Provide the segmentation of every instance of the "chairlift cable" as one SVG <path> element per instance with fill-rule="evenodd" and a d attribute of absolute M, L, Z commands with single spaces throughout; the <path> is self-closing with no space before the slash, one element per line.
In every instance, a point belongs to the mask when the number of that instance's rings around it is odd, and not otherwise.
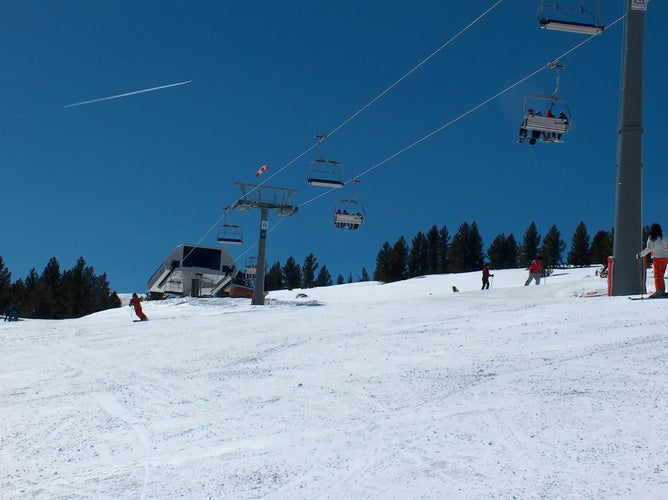
<path fill-rule="evenodd" d="M 411 69 L 370 101 L 332 130 L 328 135 L 331 135 L 335 133 L 346 125 L 367 109 L 382 97 L 394 88 L 405 79 L 426 63 L 441 51 L 448 46 L 483 18 L 504 0 L 499 0 L 472 21 L 465 27 L 425 58 L 417 64 Z"/>
<path fill-rule="evenodd" d="M 338 131 L 358 116 L 391 90 L 431 59 L 438 53 L 449 45 L 455 40 L 481 20 L 500 4 L 504 0 L 497 0 L 495 3 L 437 49 L 406 73 L 400 78 L 348 118 L 336 127 L 328 135 Z M 319 146 L 320 141 L 318 141 L 291 160 L 262 181 L 258 186 L 253 188 L 248 194 L 254 191 L 274 178 L 314 149 Z M 218 225 L 224 216 L 220 216 L 217 220 L 201 238 L 195 246 L 197 247 Z M 329 190 L 322 193 L 311 200 L 312 201 L 328 193 Z M 239 197 L 235 203 L 241 200 Z"/>
<path fill-rule="evenodd" d="M 469 115 L 521 84 L 548 68 L 546 64 L 538 69 L 462 114 L 426 135 L 370 167 L 353 178 L 359 178 L 367 174 L 385 164 Z M 359 115 L 429 60 L 458 37 L 475 24 L 500 4 L 504 0 L 497 0 L 491 7 L 426 58 L 364 106 L 332 130 L 328 136 L 338 131 Z M 319 140 L 283 166 L 266 179 L 260 185 L 264 184 L 282 172 L 314 149 L 319 145 Z M 596 37 L 592 35 L 551 61 L 556 62 L 566 57 Z M 298 205 L 298 209 L 305 206 L 337 189 L 331 188 Z M 195 246 L 200 244 L 213 230 L 220 222 L 223 217 L 221 216 L 202 237 Z M 611 28 L 625 18 L 625 13 L 607 26 Z M 269 233 L 284 221 L 280 220 L 269 229 Z M 245 255 L 258 243 L 254 243 L 241 256 Z M 352 181 L 346 181 L 345 185 Z"/>
<path fill-rule="evenodd" d="M 528 75 L 502 90 L 493 96 L 485 100 L 431 132 L 384 159 L 355 176 L 355 178 L 359 178 L 367 174 L 437 134 L 457 122 L 488 104 L 502 95 L 535 76 L 546 69 L 550 69 L 552 64 L 556 63 L 598 36 L 592 35 L 587 38 L 548 63 L 542 66 Z M 331 189 L 299 205 L 300 207 L 308 204 L 329 193 Z M 625 16 L 623 15 L 608 26 L 611 27 L 621 21 Z M 347 184 L 352 181 L 348 181 L 344 184 Z"/>
<path fill-rule="evenodd" d="M 337 126 L 329 133 L 324 133 L 317 137 L 318 141 L 272 174 L 260 183 L 258 187 L 263 185 L 300 159 L 315 148 L 319 148 L 321 141 L 338 131 L 362 113 L 414 72 L 426 63 L 441 51 L 448 46 L 497 7 L 504 0 L 497 0 L 495 3 L 433 52 L 417 64 L 395 82 L 389 86 L 365 105 Z M 256 189 L 258 188 L 253 188 L 251 192 Z"/>

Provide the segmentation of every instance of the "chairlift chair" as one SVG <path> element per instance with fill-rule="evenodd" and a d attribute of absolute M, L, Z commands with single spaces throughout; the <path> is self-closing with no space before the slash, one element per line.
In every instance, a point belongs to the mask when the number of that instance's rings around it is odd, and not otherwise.
<path fill-rule="evenodd" d="M 256 257 L 251 257 L 246 261 L 245 268 L 245 277 L 248 279 L 255 279 L 255 278 L 257 274 L 257 262 Z"/>
<path fill-rule="evenodd" d="M 343 172 L 341 165 L 336 161 L 323 159 L 320 154 L 320 145 L 323 140 L 327 138 L 327 134 L 319 134 L 315 137 L 318 138 L 317 148 L 318 152 L 318 158 L 310 163 L 307 175 L 307 182 L 311 185 L 332 188 L 340 188 L 344 187 Z"/>
<path fill-rule="evenodd" d="M 363 205 L 356 200 L 340 200 L 335 205 L 333 217 L 334 226 L 338 229 L 345 229 L 354 230 L 358 229 L 365 219 L 365 213 Z"/>
<path fill-rule="evenodd" d="M 560 1 L 556 0 L 551 1 L 541 0 L 538 14 L 538 20 L 541 27 L 545 29 L 552 30 L 591 35 L 598 35 L 604 30 L 604 26 L 600 24 L 600 0 L 587 2 L 583 0 Z M 585 7 L 585 4 L 592 4 L 595 3 L 595 12 Z"/>
<path fill-rule="evenodd" d="M 342 188 L 344 185 L 342 168 L 338 162 L 331 160 L 327 160 L 319 158 L 313 161 L 309 167 L 307 179 L 309 185 L 333 188 Z"/>
<path fill-rule="evenodd" d="M 227 213 L 230 208 L 226 206 L 224 214 L 224 223 L 219 229 L 217 237 L 217 241 L 221 243 L 228 244 L 243 244 L 243 236 L 242 229 L 239 225 L 231 224 L 227 223 Z"/>
<path fill-rule="evenodd" d="M 240 226 L 236 225 L 227 224 L 223 224 L 220 228 L 218 232 L 217 239 L 218 242 L 226 244 L 243 244 L 242 230 Z"/>
<path fill-rule="evenodd" d="M 528 139 L 533 146 L 538 140 L 542 142 L 561 143 L 562 136 L 566 134 L 571 126 L 572 120 L 570 109 L 567 103 L 558 97 L 560 79 L 559 70 L 564 67 L 553 60 L 548 64 L 548 68 L 556 70 L 556 86 L 553 94 L 534 94 L 525 98 L 523 119 L 518 136 L 518 143 Z M 552 116 L 548 116 L 548 109 Z"/>
<path fill-rule="evenodd" d="M 524 117 L 519 135 L 519 142 L 528 139 L 532 145 L 537 141 L 555 143 L 561 143 L 563 135 L 567 133 L 571 126 L 572 120 L 570 110 L 566 102 L 553 95 L 534 94 L 525 98 L 524 107 Z M 552 111 L 553 117 L 545 116 L 548 109 Z M 535 115 L 539 110 L 542 115 Z"/>

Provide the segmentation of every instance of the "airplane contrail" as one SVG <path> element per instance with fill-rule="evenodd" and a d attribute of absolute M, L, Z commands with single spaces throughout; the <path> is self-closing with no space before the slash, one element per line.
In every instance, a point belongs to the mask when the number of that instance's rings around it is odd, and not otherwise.
<path fill-rule="evenodd" d="M 137 94 L 149 92 L 163 89 L 187 84 L 192 83 L 192 79 L 187 81 L 179 82 L 151 88 L 128 92 L 126 93 L 100 98 L 79 102 L 65 105 L 64 108 L 69 108 L 93 103 L 125 97 Z"/>

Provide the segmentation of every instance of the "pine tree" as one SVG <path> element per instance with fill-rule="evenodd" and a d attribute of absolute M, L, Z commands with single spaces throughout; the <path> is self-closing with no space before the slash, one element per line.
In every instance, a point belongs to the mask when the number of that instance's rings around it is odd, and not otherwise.
<path fill-rule="evenodd" d="M 512 234 L 507 238 L 504 233 L 499 233 L 495 238 L 487 251 L 487 255 L 489 259 L 490 267 L 494 269 L 502 269 L 515 268 L 517 263 L 517 247 Z"/>
<path fill-rule="evenodd" d="M 381 249 L 378 253 L 376 259 L 376 267 L 373 275 L 375 281 L 386 282 L 390 282 L 390 255 L 392 248 L 387 240 L 383 245 Z"/>
<path fill-rule="evenodd" d="M 320 270 L 316 279 L 314 285 L 318 287 L 330 286 L 333 284 L 331 276 L 325 264 L 320 269 Z"/>
<path fill-rule="evenodd" d="M 27 294 L 25 285 L 23 280 L 19 279 L 11 285 L 11 303 L 15 304 L 19 308 L 19 317 L 30 317 L 30 311 L 29 298 Z M 0 309 L 1 310 L 4 314 L 4 309 Z"/>
<path fill-rule="evenodd" d="M 436 274 L 442 274 L 448 272 L 448 257 L 449 243 L 450 235 L 445 225 L 439 231 L 439 235 L 437 249 L 437 257 Z"/>
<path fill-rule="evenodd" d="M 283 267 L 283 277 L 286 288 L 289 290 L 300 287 L 302 283 L 302 272 L 300 267 L 292 256 L 287 259 L 286 263 Z"/>
<path fill-rule="evenodd" d="M 607 265 L 608 257 L 612 255 L 612 237 L 610 231 L 599 230 L 592 239 L 590 250 L 590 262 L 593 264 Z"/>
<path fill-rule="evenodd" d="M 429 230 L 425 238 L 423 250 L 423 270 L 421 274 L 426 274 L 430 275 L 434 274 L 438 274 L 442 272 L 442 251 L 441 236 L 436 225 L 433 225 Z"/>
<path fill-rule="evenodd" d="M 116 291 L 113 291 L 110 296 L 110 302 L 111 308 L 119 308 L 122 306 L 122 302 Z"/>
<path fill-rule="evenodd" d="M 11 287 L 11 272 L 7 269 L 3 258 L 0 255 L 0 312 L 4 314 L 6 309 L 10 305 Z"/>
<path fill-rule="evenodd" d="M 525 232 L 522 244 L 520 248 L 520 256 L 519 267 L 527 267 L 532 260 L 539 255 L 539 249 L 541 238 L 533 221 Z"/>
<path fill-rule="evenodd" d="M 58 319 L 66 317 L 62 313 L 62 303 L 63 297 L 61 293 L 61 279 L 60 264 L 56 258 L 52 257 L 47 264 L 41 275 L 35 291 L 36 301 L 35 305 L 36 309 L 36 317 L 44 319 Z"/>
<path fill-rule="evenodd" d="M 590 262 L 589 257 L 589 236 L 587 232 L 585 224 L 581 221 L 576 228 L 576 229 L 572 238 L 571 248 L 568 254 L 568 264 L 575 266 L 582 267 L 589 265 Z"/>
<path fill-rule="evenodd" d="M 337 277 L 336 284 L 339 285 L 346 283 L 344 278 L 340 273 Z"/>
<path fill-rule="evenodd" d="M 475 222 L 470 225 L 466 222 L 460 226 L 451 243 L 448 256 L 450 271 L 455 273 L 460 272 L 467 272 L 481 269 L 484 264 L 484 257 L 482 239 Z"/>
<path fill-rule="evenodd" d="M 519 261 L 519 246 L 515 239 L 514 234 L 511 233 L 506 240 L 506 245 L 507 247 L 506 252 L 508 263 L 509 268 L 517 268 Z"/>
<path fill-rule="evenodd" d="M 94 274 L 87 267 L 84 259 L 81 256 L 73 268 L 63 273 L 60 284 L 61 296 L 60 308 L 59 313 L 64 317 L 81 317 L 89 313 L 93 308 L 88 301 L 94 300 L 91 296 L 92 279 L 94 278 Z"/>
<path fill-rule="evenodd" d="M 449 248 L 449 252 L 448 256 L 449 262 L 449 270 L 453 273 L 463 272 L 466 267 L 466 240 L 470 231 L 468 223 L 463 223 L 459 228 L 457 233 L 454 236 L 451 244 Z"/>
<path fill-rule="evenodd" d="M 89 303 L 90 310 L 87 314 L 121 306 L 120 301 L 114 299 L 114 293 L 111 293 L 106 272 L 99 276 L 95 275 L 93 268 L 88 265 L 88 269 L 90 273 L 89 277 L 91 301 Z"/>
<path fill-rule="evenodd" d="M 389 257 L 389 273 L 390 281 L 400 281 L 406 279 L 407 273 L 407 265 L 408 247 L 404 237 L 402 235 L 392 248 Z"/>
<path fill-rule="evenodd" d="M 31 294 L 37 284 L 38 280 L 39 280 L 39 276 L 34 267 L 30 269 L 30 270 L 25 280 L 25 284 L 27 293 Z"/>
<path fill-rule="evenodd" d="M 560 265 L 562 262 L 562 255 L 566 246 L 561 237 L 561 235 L 555 224 L 548 231 L 545 236 L 539 253 L 544 267 L 554 267 Z"/>
<path fill-rule="evenodd" d="M 413 238 L 410 250 L 407 259 L 407 276 L 410 278 L 427 274 L 427 239 L 422 232 L 418 232 L 416 236 Z"/>
<path fill-rule="evenodd" d="M 57 309 L 54 295 L 46 280 L 40 278 L 33 291 L 31 298 L 32 305 L 34 309 L 34 317 L 42 319 L 53 319 L 57 317 L 56 314 Z"/>
<path fill-rule="evenodd" d="M 276 261 L 272 266 L 267 274 L 265 278 L 265 290 L 269 291 L 274 290 L 282 290 L 284 287 L 283 274 L 280 262 Z"/>
<path fill-rule="evenodd" d="M 314 286 L 315 276 L 315 271 L 318 269 L 319 265 L 313 253 L 310 253 L 305 259 L 302 268 L 302 288 L 310 288 Z"/>
<path fill-rule="evenodd" d="M 365 267 L 362 268 L 362 269 L 360 281 L 362 282 L 366 282 L 370 281 L 370 278 L 368 273 Z"/>

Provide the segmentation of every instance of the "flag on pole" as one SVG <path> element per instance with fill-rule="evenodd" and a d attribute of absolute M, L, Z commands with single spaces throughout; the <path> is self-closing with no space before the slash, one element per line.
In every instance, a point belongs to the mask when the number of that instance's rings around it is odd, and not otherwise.
<path fill-rule="evenodd" d="M 269 169 L 269 166 L 267 165 L 262 165 L 258 170 L 255 175 L 256 178 L 259 178 L 262 174 L 263 173 Z"/>

